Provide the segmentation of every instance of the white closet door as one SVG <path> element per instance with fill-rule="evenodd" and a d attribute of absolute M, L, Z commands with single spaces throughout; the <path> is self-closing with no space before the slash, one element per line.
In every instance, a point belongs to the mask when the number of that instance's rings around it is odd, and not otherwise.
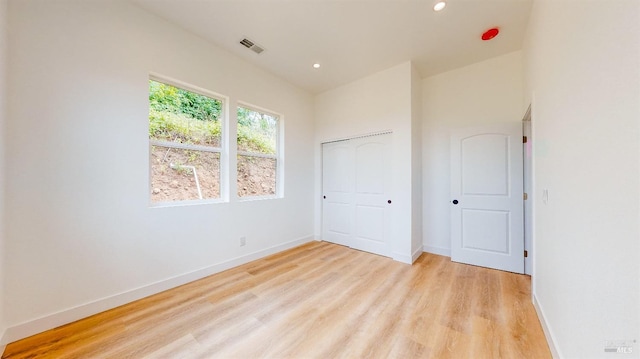
<path fill-rule="evenodd" d="M 392 202 L 389 194 L 391 181 L 389 150 L 390 135 L 386 134 L 324 144 L 323 153 L 323 239 L 328 241 L 384 256 L 389 256 L 389 239 Z"/>
<path fill-rule="evenodd" d="M 352 204 L 354 202 L 353 183 L 353 151 L 347 141 L 341 141 L 327 144 L 323 144 L 323 240 L 346 246 L 351 246 L 353 229 Z"/>

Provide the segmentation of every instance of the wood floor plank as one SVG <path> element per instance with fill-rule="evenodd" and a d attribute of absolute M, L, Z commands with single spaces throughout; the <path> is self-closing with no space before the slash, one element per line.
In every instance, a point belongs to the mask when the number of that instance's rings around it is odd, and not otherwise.
<path fill-rule="evenodd" d="M 204 354 L 204 349 L 190 334 L 179 338 L 179 339 L 164 346 L 158 350 L 143 357 L 145 359 L 155 359 L 178 358 L 192 358 L 200 356 Z"/>
<path fill-rule="evenodd" d="M 450 262 L 449 258 L 425 253 L 411 266 L 382 257 L 324 242 L 313 242 L 229 270 L 8 345 L 1 358 L 294 358 L 551 358 L 550 353 L 530 298 L 530 277 Z"/>

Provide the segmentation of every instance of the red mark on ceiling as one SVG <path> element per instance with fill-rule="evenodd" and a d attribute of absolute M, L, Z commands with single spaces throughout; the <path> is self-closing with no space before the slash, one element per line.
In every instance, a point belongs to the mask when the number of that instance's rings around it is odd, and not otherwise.
<path fill-rule="evenodd" d="M 499 29 L 497 28 L 491 28 L 483 33 L 481 37 L 483 41 L 487 41 L 492 39 L 498 35 L 499 33 Z"/>

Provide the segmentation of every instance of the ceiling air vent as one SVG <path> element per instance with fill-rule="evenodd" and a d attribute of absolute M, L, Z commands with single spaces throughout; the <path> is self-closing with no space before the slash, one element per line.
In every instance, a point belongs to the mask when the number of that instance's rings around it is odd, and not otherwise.
<path fill-rule="evenodd" d="M 256 44 L 252 41 L 246 38 L 245 38 L 240 41 L 240 44 L 242 44 L 242 45 L 258 54 L 262 53 L 264 50 L 264 48 Z"/>

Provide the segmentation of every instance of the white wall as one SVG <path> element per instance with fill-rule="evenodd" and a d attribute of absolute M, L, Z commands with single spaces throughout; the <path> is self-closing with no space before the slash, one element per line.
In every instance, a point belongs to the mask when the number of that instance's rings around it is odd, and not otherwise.
<path fill-rule="evenodd" d="M 5 331 L 4 301 L 5 293 L 4 289 L 5 275 L 5 230 L 4 217 L 5 219 L 4 204 L 5 200 L 4 195 L 5 180 L 4 159 L 5 138 L 4 133 L 7 112 L 6 105 L 6 85 L 7 81 L 6 76 L 7 50 L 7 17 L 8 5 L 7 0 L 0 0 L 0 352 L 3 352 L 4 346 L 4 342 L 3 338 Z"/>
<path fill-rule="evenodd" d="M 451 71 L 423 79 L 423 119 L 423 151 L 422 155 L 423 171 L 423 243 L 425 251 L 450 256 L 450 155 L 449 140 L 451 129 L 501 122 L 521 122 L 526 109 L 523 98 L 522 53 L 518 51 Z"/>
<path fill-rule="evenodd" d="M 640 200 L 639 176 L 640 158 L 640 4 L 637 0 L 561 1 L 534 1 L 524 50 L 527 97 L 532 98 L 532 121 L 534 142 L 535 230 L 534 294 L 541 314 L 560 358 L 590 358 L 609 357 L 604 354 L 605 340 L 640 340 L 640 234 L 639 230 Z M 640 345 L 636 343 L 632 354 L 624 357 L 640 357 Z M 541 194 L 545 188 L 549 191 L 548 203 L 543 203 Z"/>
<path fill-rule="evenodd" d="M 387 130 L 393 130 L 391 157 L 392 167 L 393 218 L 394 228 L 392 232 L 392 257 L 403 262 L 411 262 L 412 232 L 412 183 L 411 106 L 412 96 L 411 92 L 412 64 L 407 62 L 318 95 L 315 99 L 315 122 L 316 172 L 316 233 L 319 239 L 321 231 L 321 142 Z"/>
<path fill-rule="evenodd" d="M 126 2 L 46 1 L 10 1 L 9 118 L 7 122 L 6 251 L 6 319 L 14 339 L 136 298 L 179 283 L 313 238 L 313 161 L 313 96 Z M 232 110 L 239 99 L 285 115 L 285 197 L 281 199 L 243 202 L 232 199 L 231 203 L 157 208 L 149 208 L 148 119 L 148 72 L 160 73 L 229 96 Z M 247 237 L 247 246 L 239 247 L 239 236 Z"/>

